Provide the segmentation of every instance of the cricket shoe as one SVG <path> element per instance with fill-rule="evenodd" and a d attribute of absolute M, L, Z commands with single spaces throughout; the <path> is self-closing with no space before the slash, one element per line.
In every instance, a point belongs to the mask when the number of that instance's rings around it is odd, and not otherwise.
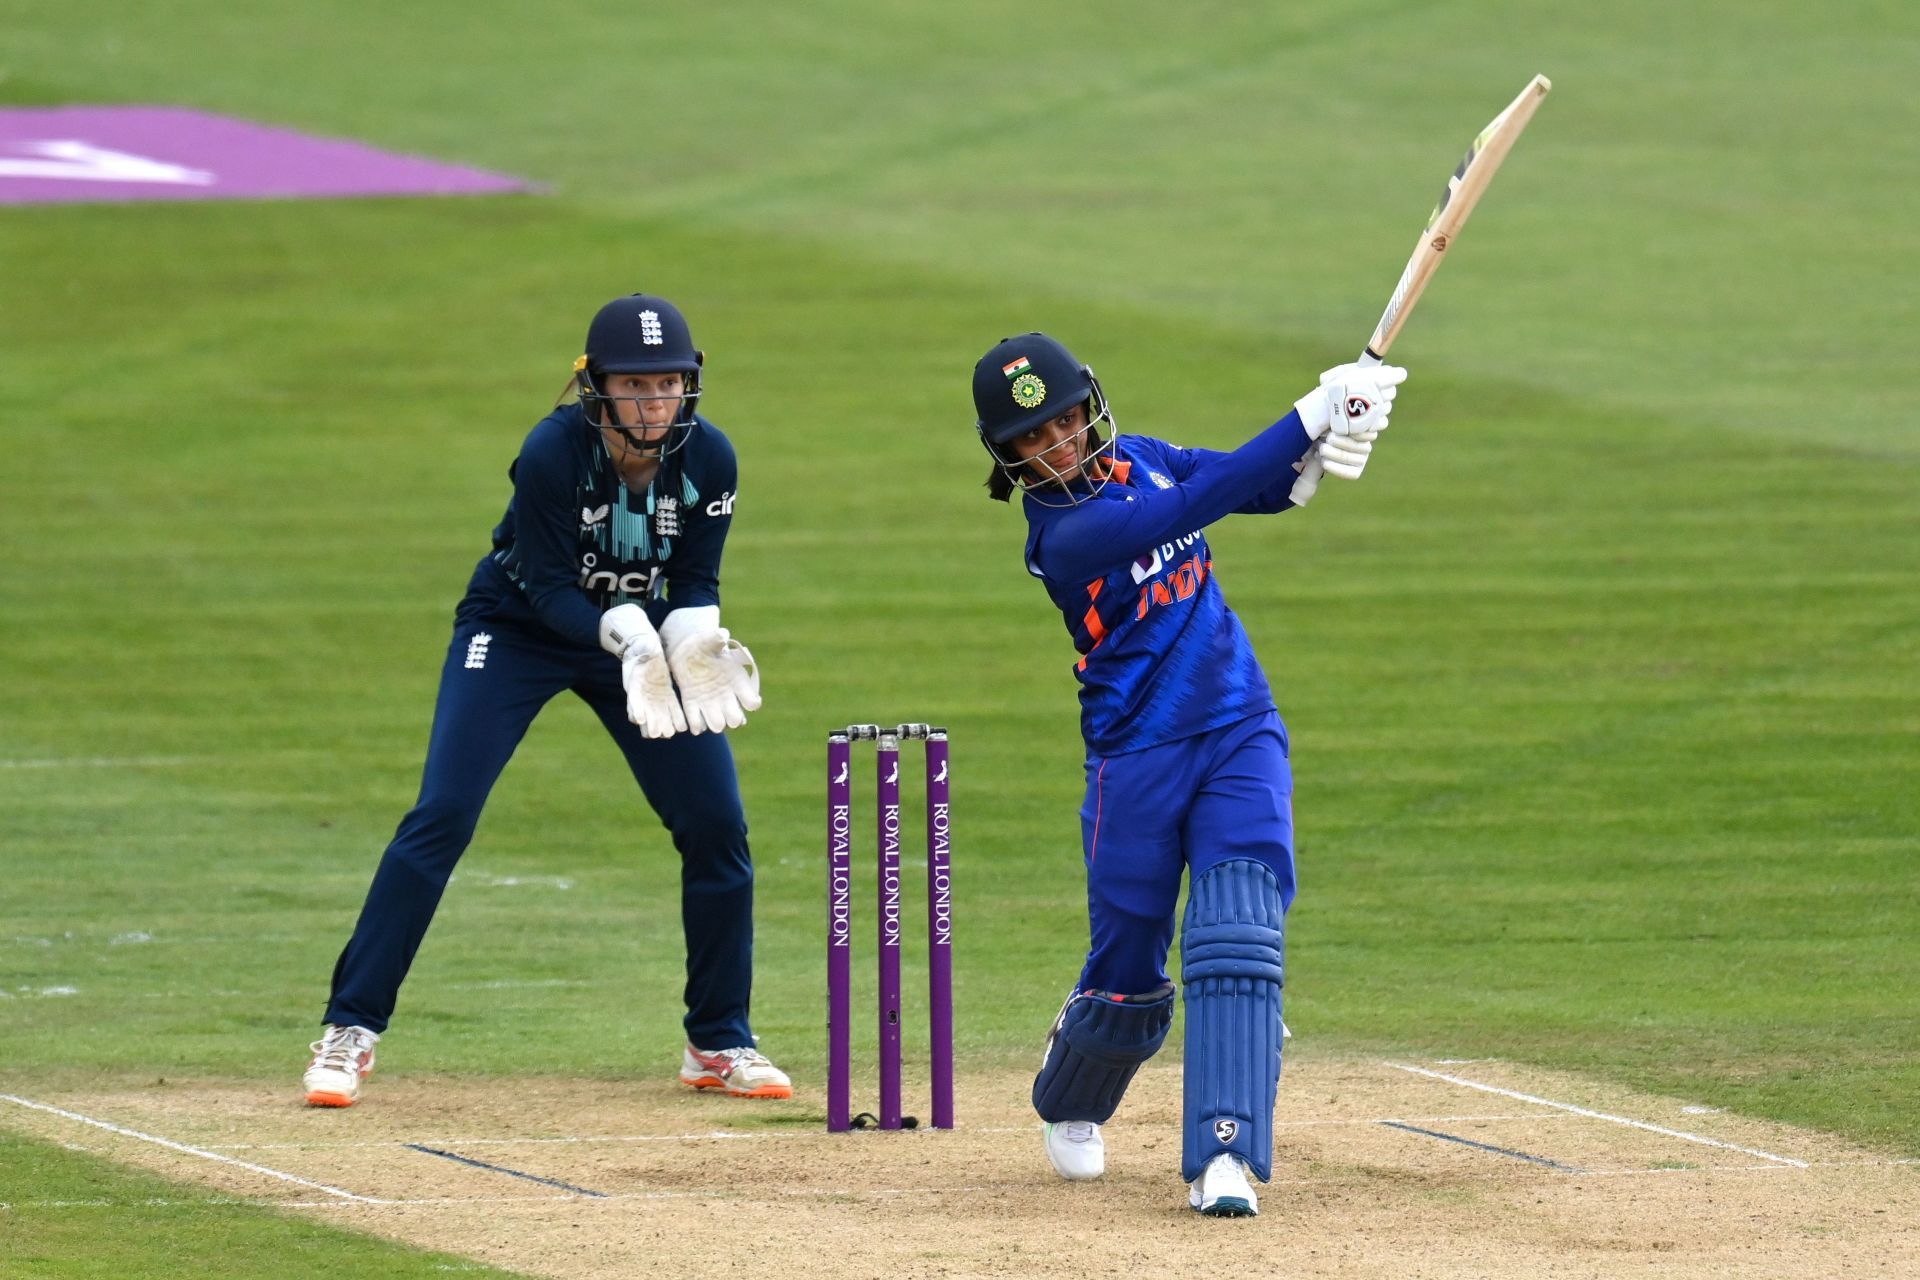
<path fill-rule="evenodd" d="M 1258 1214 L 1258 1200 L 1247 1176 L 1247 1166 L 1238 1156 L 1223 1152 L 1207 1162 L 1200 1175 L 1189 1187 L 1189 1206 L 1206 1216 L 1235 1217 L 1250 1217 Z"/>
<path fill-rule="evenodd" d="M 721 1089 L 733 1097 L 784 1099 L 792 1097 L 791 1079 L 756 1049 L 750 1046 L 703 1051 L 690 1044 L 685 1047 L 679 1080 L 695 1089 Z"/>
<path fill-rule="evenodd" d="M 1084 1121 L 1047 1122 L 1043 1126 L 1043 1143 L 1049 1163 L 1062 1178 L 1069 1180 L 1089 1180 L 1099 1178 L 1104 1172 L 1104 1144 L 1098 1123 Z"/>
<path fill-rule="evenodd" d="M 314 1056 L 303 1078 L 306 1103 L 313 1106 L 349 1107 L 357 1101 L 362 1081 L 373 1071 L 378 1034 L 359 1026 L 342 1026 L 327 1024 L 322 1039 L 309 1046 Z"/>

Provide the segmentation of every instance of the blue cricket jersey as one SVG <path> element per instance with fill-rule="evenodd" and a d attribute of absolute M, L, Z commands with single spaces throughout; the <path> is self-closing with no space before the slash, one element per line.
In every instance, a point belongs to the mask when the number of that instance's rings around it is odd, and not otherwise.
<path fill-rule="evenodd" d="M 579 403 L 558 407 L 531 430 L 509 472 L 515 492 L 493 534 L 493 551 L 478 563 L 461 608 L 541 627 L 576 645 L 597 648 L 600 614 L 617 603 L 640 602 L 656 627 L 671 609 L 719 604 L 719 567 L 737 493 L 737 460 L 731 443 L 717 427 L 698 416 L 684 445 L 666 457 L 644 491 L 629 491 L 621 480 L 597 428 L 588 424 Z"/>
<path fill-rule="evenodd" d="M 1075 507 L 1047 507 L 1028 495 L 1023 504 L 1029 527 L 1025 553 L 1028 571 L 1040 579 L 1063 616 L 1077 652 L 1083 735 L 1091 755 L 1117 756 L 1185 738 L 1277 708 L 1247 636 L 1218 586 L 1203 529 L 1226 515 L 1271 513 L 1289 509 L 1296 464 L 1313 447 L 1296 413 L 1289 414 L 1232 453 L 1183 448 L 1149 437 L 1126 435 L 1115 441 L 1109 483 Z"/>

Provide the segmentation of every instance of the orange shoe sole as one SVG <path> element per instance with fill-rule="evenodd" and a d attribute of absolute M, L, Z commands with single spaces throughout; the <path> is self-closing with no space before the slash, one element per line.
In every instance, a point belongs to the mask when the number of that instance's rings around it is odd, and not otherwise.
<path fill-rule="evenodd" d="M 791 1086 L 773 1085 L 764 1085 L 750 1091 L 740 1091 L 728 1089 L 726 1083 L 718 1077 L 710 1075 L 691 1080 L 681 1077 L 683 1083 L 697 1089 L 718 1089 L 725 1090 L 729 1096 L 744 1098 L 789 1099 L 792 1095 Z"/>
<path fill-rule="evenodd" d="M 351 1095 L 328 1092 L 313 1092 L 306 1095 L 305 1102 L 310 1106 L 342 1108 L 354 1105 L 357 1099 Z"/>

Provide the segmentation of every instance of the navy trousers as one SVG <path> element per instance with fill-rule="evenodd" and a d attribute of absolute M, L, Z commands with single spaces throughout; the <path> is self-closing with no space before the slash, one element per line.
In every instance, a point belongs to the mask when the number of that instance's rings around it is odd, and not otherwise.
<path fill-rule="evenodd" d="M 386 1030 L 396 998 L 455 865 L 468 846 L 491 788 L 540 709 L 556 695 L 569 689 L 591 706 L 621 750 L 646 799 L 670 834 L 682 865 L 682 918 L 686 944 L 685 1030 L 691 1043 L 708 1050 L 754 1044 L 748 1017 L 752 966 L 752 870 L 747 831 L 730 747 L 720 733 L 647 740 L 628 719 L 618 663 L 609 653 L 560 644 L 500 619 L 467 616 L 463 609 L 454 630 L 441 681 L 419 799 L 403 819 L 379 864 L 355 930 L 336 964 L 325 1022 Z"/>

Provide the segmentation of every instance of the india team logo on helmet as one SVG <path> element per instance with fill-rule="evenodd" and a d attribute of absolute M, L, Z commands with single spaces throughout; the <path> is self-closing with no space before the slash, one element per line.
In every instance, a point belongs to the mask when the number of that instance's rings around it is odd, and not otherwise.
<path fill-rule="evenodd" d="M 1098 494 L 1111 477 L 1115 449 L 1112 415 L 1093 371 L 1056 340 L 1037 331 L 1003 339 L 977 361 L 971 382 L 979 437 L 994 460 L 999 476 L 989 481 L 989 495 L 1002 498 L 1016 488 L 1043 506 L 1073 505 Z M 1072 454 L 1078 455 L 1067 476 L 1048 476 L 1033 469 L 1046 463 L 1045 457 L 1023 458 L 1014 444 L 1018 438 L 1084 404 L 1084 424 Z"/>

